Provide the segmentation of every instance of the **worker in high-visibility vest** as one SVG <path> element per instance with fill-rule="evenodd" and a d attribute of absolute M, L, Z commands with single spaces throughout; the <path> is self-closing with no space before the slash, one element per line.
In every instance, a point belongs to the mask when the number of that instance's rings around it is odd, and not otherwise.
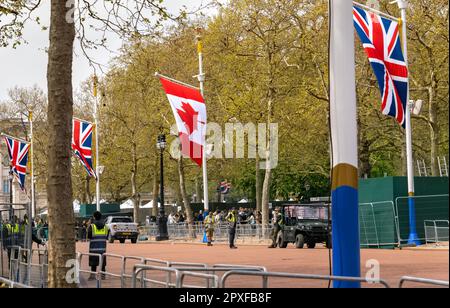
<path fill-rule="evenodd" d="M 4 245 L 7 251 L 8 259 L 8 264 L 10 263 L 12 251 L 12 247 L 14 246 L 18 246 L 20 229 L 18 222 L 18 220 L 16 216 L 14 216 L 11 221 L 5 224 L 4 229 L 4 235 L 5 239 L 4 241 Z M 18 250 L 16 250 L 15 254 L 16 259 L 18 256 Z"/>
<path fill-rule="evenodd" d="M 227 221 L 229 225 L 229 230 L 228 228 L 229 234 L 229 243 L 230 249 L 237 249 L 237 248 L 234 243 L 235 241 L 236 230 L 237 224 L 237 211 L 233 208 L 228 214 L 226 218 Z"/>
<path fill-rule="evenodd" d="M 95 274 L 99 265 L 101 261 L 102 268 L 101 269 L 103 274 L 106 270 L 106 259 L 103 255 L 106 253 L 108 232 L 108 228 L 105 224 L 102 219 L 102 214 L 99 212 L 95 212 L 93 215 L 94 219 L 88 228 L 88 238 L 90 241 L 89 249 L 89 253 L 93 254 L 97 254 L 101 255 L 102 260 L 100 260 L 98 256 L 89 256 L 89 265 L 91 268 L 91 274 L 88 280 L 96 280 Z M 100 276 L 104 279 L 105 277 L 105 273 Z"/>

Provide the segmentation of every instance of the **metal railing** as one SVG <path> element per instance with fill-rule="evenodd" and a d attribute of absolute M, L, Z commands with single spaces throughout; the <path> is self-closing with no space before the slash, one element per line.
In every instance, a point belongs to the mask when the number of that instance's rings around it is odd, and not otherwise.
<path fill-rule="evenodd" d="M 101 287 L 101 278 L 100 274 L 102 267 L 103 263 L 103 259 L 101 254 L 89 253 L 85 253 L 77 252 L 77 262 L 79 266 L 78 273 L 78 275 L 83 273 L 96 276 L 95 277 L 96 283 L 96 287 L 99 288 Z M 94 257 L 98 258 L 99 262 L 96 272 L 93 272 L 91 269 L 87 270 L 82 269 L 82 264 L 83 256 L 90 257 Z"/>
<path fill-rule="evenodd" d="M 405 276 L 403 277 L 402 277 L 399 283 L 399 288 L 403 288 L 403 286 L 405 283 L 406 282 L 412 282 L 421 284 L 430 285 L 440 286 L 449 287 L 449 282 L 447 281 L 437 280 L 422 278 Z"/>
<path fill-rule="evenodd" d="M 449 240 L 449 221 L 447 220 L 425 220 L 424 223 L 425 238 L 425 242 L 426 244 L 433 243 L 437 245 L 435 246 L 439 246 L 441 242 L 448 242 Z M 446 227 L 442 226 L 438 226 L 441 224 L 446 224 Z M 429 225 L 432 224 L 432 226 Z"/>
<path fill-rule="evenodd" d="M 226 288 L 226 281 L 232 276 L 247 276 L 266 277 L 267 279 L 263 281 L 262 288 L 268 288 L 269 278 L 287 278 L 291 279 L 312 280 L 335 281 L 360 282 L 362 283 L 375 284 L 380 284 L 386 288 L 390 288 L 387 282 L 383 280 L 373 281 L 369 281 L 364 278 L 353 277 L 333 276 L 302 274 L 281 273 L 277 272 L 261 272 L 239 271 L 230 271 L 225 273 L 221 279 L 220 284 L 220 288 Z"/>
<path fill-rule="evenodd" d="M 181 240 L 198 239 L 203 237 L 205 231 L 204 226 L 202 223 L 197 222 L 192 225 L 188 225 L 187 223 L 168 224 L 168 230 L 169 238 L 175 240 Z M 237 224 L 236 229 L 236 239 L 249 240 L 269 240 L 272 228 L 271 224 L 263 226 L 256 224 Z M 227 222 L 222 222 L 215 225 L 214 232 L 214 241 L 219 242 L 223 242 L 228 241 L 229 235 L 229 226 Z M 151 224 L 140 228 L 140 235 L 146 237 L 155 237 L 158 233 L 158 226 L 155 224 Z"/>
<path fill-rule="evenodd" d="M 4 285 L 1 287 L 12 288 L 33 288 L 33 287 L 23 284 L 9 280 L 5 278 L 0 277 L 0 285 Z"/>

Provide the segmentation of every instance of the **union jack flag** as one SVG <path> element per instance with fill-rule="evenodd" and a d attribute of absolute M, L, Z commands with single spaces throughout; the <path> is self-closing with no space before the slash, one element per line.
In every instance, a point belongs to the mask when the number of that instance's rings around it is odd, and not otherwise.
<path fill-rule="evenodd" d="M 96 177 L 96 174 L 93 167 L 92 150 L 93 129 L 94 125 L 88 122 L 82 121 L 77 119 L 73 119 L 73 126 L 72 147 L 75 156 L 80 160 L 82 164 L 88 172 L 89 176 Z"/>
<path fill-rule="evenodd" d="M 219 189 L 220 193 L 223 194 L 228 194 L 230 192 L 231 188 L 231 183 L 230 183 L 226 181 L 222 181 L 220 184 Z"/>
<path fill-rule="evenodd" d="M 10 162 L 11 170 L 18 180 L 20 186 L 22 190 L 25 190 L 25 182 L 27 167 L 30 145 L 30 144 L 26 142 L 7 136 L 3 136 L 6 143 L 8 151 Z"/>
<path fill-rule="evenodd" d="M 401 126 L 405 127 L 405 114 L 408 90 L 408 70 L 402 50 L 400 36 L 399 23 L 388 19 L 371 12 L 368 12 L 358 7 L 354 7 L 353 12 L 355 27 L 377 78 L 382 98 L 382 104 L 381 109 L 383 114 L 394 117 Z"/>

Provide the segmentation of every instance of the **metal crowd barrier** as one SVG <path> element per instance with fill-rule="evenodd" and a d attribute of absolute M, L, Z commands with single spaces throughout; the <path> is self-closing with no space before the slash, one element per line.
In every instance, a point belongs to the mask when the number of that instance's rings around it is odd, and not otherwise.
<path fill-rule="evenodd" d="M 449 282 L 447 281 L 436 280 L 430 279 L 413 277 L 405 276 L 403 277 L 402 277 L 399 283 L 399 288 L 403 288 L 404 283 L 407 282 L 412 282 L 429 285 L 442 286 L 449 287 Z"/>
<path fill-rule="evenodd" d="M 33 288 L 33 287 L 10 280 L 0 277 L 0 285 L 2 284 L 8 288 Z"/>
<path fill-rule="evenodd" d="M 138 264 L 142 264 L 145 262 L 145 258 L 141 257 L 133 256 L 124 256 L 122 268 L 123 278 L 122 283 L 123 283 L 121 287 L 126 289 L 126 285 L 125 280 L 128 279 L 132 279 L 133 275 L 133 273 L 130 274 L 127 273 L 127 262 L 128 260 L 132 260 L 137 261 Z M 145 276 L 141 276 L 140 280 L 141 278 L 142 283 L 144 283 Z M 133 266 L 133 271 L 134 273 L 134 264 Z"/>
<path fill-rule="evenodd" d="M 261 277 L 259 276 L 270 278 L 268 277 L 285 278 L 296 279 L 311 280 L 338 281 L 359 282 L 366 283 L 381 284 L 386 288 L 390 288 L 387 282 L 383 280 L 373 281 L 369 281 L 364 278 L 353 277 L 333 276 L 314 275 L 304 274 L 276 273 L 278 272 L 262 272 L 240 271 L 229 271 L 223 275 L 220 284 L 220 288 L 226 288 L 226 282 L 230 276 L 254 276 Z M 268 288 L 268 279 L 263 282 L 262 288 Z"/>
<path fill-rule="evenodd" d="M 449 221 L 447 220 L 425 220 L 424 222 L 425 240 L 426 244 L 433 243 L 437 245 L 438 247 L 441 242 L 448 242 L 449 240 Z M 448 225 L 445 227 L 441 226 L 437 226 L 440 224 L 444 224 Z M 432 223 L 432 226 L 428 225 Z"/>
<path fill-rule="evenodd" d="M 131 288 L 136 288 L 137 286 L 137 278 L 140 273 L 142 277 L 143 272 L 146 271 L 156 271 L 169 272 L 177 274 L 178 270 L 173 268 L 167 267 L 152 266 L 140 264 L 134 266 L 133 270 L 132 279 L 132 283 Z M 172 284 L 161 282 L 162 281 L 153 280 L 145 278 L 145 282 L 150 282 L 159 285 L 166 286 L 166 288 L 173 286 Z M 144 280 L 142 280 L 142 287 L 144 287 Z"/>
<path fill-rule="evenodd" d="M 176 288 L 182 288 L 185 286 L 183 286 L 184 278 L 187 276 L 200 278 L 204 278 L 206 281 L 206 288 L 218 288 L 219 286 L 219 280 L 217 275 L 212 274 L 197 273 L 190 271 L 181 271 L 177 272 L 177 279 Z M 213 284 L 211 287 L 210 283 L 210 280 L 213 280 Z M 186 286 L 184 287 L 191 288 L 193 288 L 193 286 Z"/>
<path fill-rule="evenodd" d="M 102 268 L 103 263 L 103 259 L 101 255 L 102 254 L 86 253 L 77 252 L 77 261 L 79 265 L 78 274 L 82 274 L 82 273 L 95 275 L 96 285 L 97 288 L 100 288 L 101 284 L 101 279 L 100 272 Z M 98 271 L 94 272 L 89 269 L 90 270 L 85 270 L 81 269 L 83 256 L 91 257 L 91 256 L 100 258 L 99 259 L 99 265 L 97 266 L 97 270 Z"/>
<path fill-rule="evenodd" d="M 205 231 L 202 223 L 196 223 L 190 226 L 186 223 L 182 223 L 178 224 L 168 224 L 168 230 L 169 238 L 177 240 L 178 239 L 195 239 L 201 236 L 202 238 Z M 270 239 L 272 227 L 271 225 L 265 225 L 265 226 L 254 224 L 237 224 L 236 231 L 236 239 L 257 239 L 259 240 Z M 228 223 L 220 223 L 215 225 L 214 236 L 214 241 L 219 242 L 224 241 L 228 241 L 229 233 L 229 228 Z M 156 224 L 152 224 L 141 228 L 140 229 L 140 235 L 151 237 L 155 237 L 158 233 L 158 228 Z"/>

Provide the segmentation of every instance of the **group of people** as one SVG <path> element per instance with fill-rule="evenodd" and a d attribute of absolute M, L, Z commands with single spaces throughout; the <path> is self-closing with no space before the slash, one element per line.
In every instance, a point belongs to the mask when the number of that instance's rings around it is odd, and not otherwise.
<path fill-rule="evenodd" d="M 207 246 L 212 246 L 213 237 L 215 228 L 217 224 L 224 221 L 228 223 L 229 241 L 229 245 L 231 249 L 236 249 L 235 243 L 236 231 L 237 225 L 243 222 L 239 222 L 240 217 L 242 217 L 243 209 L 241 208 L 239 212 L 233 208 L 228 213 L 226 216 L 221 216 L 215 212 L 209 212 L 205 218 L 203 222 L 205 230 L 207 237 Z M 284 224 L 284 216 L 282 212 L 281 208 L 277 207 L 273 212 L 271 216 L 272 224 L 273 227 L 271 235 L 272 243 L 268 248 L 276 248 L 277 240 L 278 233 L 281 231 Z M 221 218 L 224 217 L 224 220 Z"/>
<path fill-rule="evenodd" d="M 185 222 L 185 219 L 186 215 L 181 212 L 182 211 L 178 212 L 170 213 L 168 217 L 168 224 L 172 224 L 183 223 Z"/>
<path fill-rule="evenodd" d="M 238 222 L 238 213 L 233 207 L 226 216 L 221 216 L 216 212 L 209 212 L 207 216 L 204 218 L 203 222 L 207 238 L 207 246 L 213 246 L 212 241 L 213 241 L 214 231 L 217 223 L 222 222 L 222 219 L 228 223 L 229 241 L 229 245 L 230 249 L 238 249 L 235 245 L 235 240 L 236 230 Z"/>
<path fill-rule="evenodd" d="M 253 225 L 262 223 L 262 217 L 261 212 L 250 208 L 245 208 L 241 207 L 239 210 L 231 209 L 236 211 L 237 219 L 237 224 L 248 224 Z M 217 224 L 223 223 L 227 223 L 226 218 L 231 210 L 227 211 L 216 210 L 213 215 Z M 206 215 L 201 211 L 194 214 L 194 222 L 204 222 Z"/>
<path fill-rule="evenodd" d="M 10 262 L 12 255 L 13 247 L 20 247 L 25 248 L 26 233 L 30 222 L 27 215 L 24 215 L 23 219 L 19 219 L 15 214 L 7 221 L 2 221 L 0 224 L 0 236 L 2 243 L 1 243 L 4 250 L 6 250 L 8 258 L 8 262 Z M 36 232 L 38 223 L 40 227 L 43 226 L 44 222 L 39 220 L 35 220 L 37 221 L 32 221 L 32 225 L 31 240 L 39 245 L 45 245 L 45 240 L 38 237 Z M 17 249 L 15 252 L 15 258 L 19 257 Z"/>

